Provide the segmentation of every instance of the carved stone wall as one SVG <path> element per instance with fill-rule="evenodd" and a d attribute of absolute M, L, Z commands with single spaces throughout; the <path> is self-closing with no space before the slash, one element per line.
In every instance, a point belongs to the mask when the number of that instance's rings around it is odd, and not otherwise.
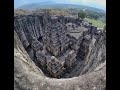
<path fill-rule="evenodd" d="M 93 26 L 89 23 L 79 19 L 79 18 L 68 17 L 60 16 L 53 16 L 41 14 L 31 14 L 29 15 L 23 15 L 15 16 L 14 25 L 14 29 L 17 33 L 23 45 L 23 46 L 29 55 L 32 60 L 37 63 L 37 66 L 43 70 L 45 70 L 43 72 L 48 70 L 49 73 L 54 77 L 59 78 L 57 77 L 62 77 L 62 73 L 66 78 L 69 77 L 78 76 L 78 75 L 93 71 L 93 68 L 97 66 L 99 62 L 101 62 L 105 60 L 105 41 L 106 37 L 105 36 L 105 30 L 103 33 L 102 30 L 97 30 L 97 28 Z M 70 75 L 65 75 L 66 71 L 66 66 L 68 69 L 71 68 L 71 73 L 67 73 Z M 54 56 L 56 62 L 53 62 L 53 66 L 49 64 L 53 61 L 50 59 L 52 56 Z M 93 63 L 97 63 L 94 66 Z M 71 30 L 69 29 L 67 28 L 71 28 Z M 73 63 L 76 62 L 77 64 Z M 71 24 L 71 25 L 68 24 L 72 23 Z"/>

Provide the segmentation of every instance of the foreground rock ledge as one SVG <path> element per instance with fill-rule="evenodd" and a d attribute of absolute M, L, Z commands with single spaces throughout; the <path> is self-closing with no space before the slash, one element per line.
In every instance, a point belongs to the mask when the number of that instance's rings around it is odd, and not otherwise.
<path fill-rule="evenodd" d="M 65 79 L 58 79 L 46 77 L 43 73 L 34 63 L 29 57 L 27 53 L 24 49 L 22 44 L 19 39 L 19 38 L 14 30 L 14 89 L 17 90 L 105 90 L 106 84 L 106 62 L 103 63 L 96 68 L 95 71 L 89 73 L 76 77 Z"/>

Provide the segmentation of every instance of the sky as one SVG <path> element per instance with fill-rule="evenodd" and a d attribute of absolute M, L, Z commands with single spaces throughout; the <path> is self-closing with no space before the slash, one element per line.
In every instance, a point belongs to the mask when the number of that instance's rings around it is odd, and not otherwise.
<path fill-rule="evenodd" d="M 21 6 L 22 5 L 32 3 L 36 3 L 40 2 L 49 1 L 57 3 L 64 3 L 65 4 L 66 3 L 71 4 L 84 5 L 94 7 L 101 9 L 106 10 L 106 0 L 14 0 L 14 6 L 17 7 Z"/>

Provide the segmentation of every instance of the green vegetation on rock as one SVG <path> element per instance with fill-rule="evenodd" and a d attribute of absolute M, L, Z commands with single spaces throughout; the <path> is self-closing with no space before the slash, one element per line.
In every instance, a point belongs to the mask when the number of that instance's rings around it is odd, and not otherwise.
<path fill-rule="evenodd" d="M 85 20 L 92 23 L 93 25 L 99 28 L 103 28 L 105 25 L 105 23 L 100 20 L 98 20 L 88 18 L 83 19 Z"/>
<path fill-rule="evenodd" d="M 82 11 L 79 13 L 78 12 L 78 17 L 82 19 L 84 19 L 86 17 L 86 13 Z"/>

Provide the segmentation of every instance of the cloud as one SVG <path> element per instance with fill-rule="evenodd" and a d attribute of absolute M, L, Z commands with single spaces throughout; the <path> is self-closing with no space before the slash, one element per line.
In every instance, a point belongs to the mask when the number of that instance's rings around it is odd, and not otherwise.
<path fill-rule="evenodd" d="M 50 0 L 53 1 L 57 3 L 63 3 L 76 4 L 80 5 L 80 4 L 94 7 L 104 9 L 106 9 L 106 0 Z M 15 6 L 23 5 L 24 4 L 33 3 L 45 1 L 51 1 L 49 0 L 14 0 L 15 4 Z"/>
<path fill-rule="evenodd" d="M 82 3 L 87 4 L 95 4 L 103 6 L 106 6 L 106 0 L 81 0 Z M 80 0 L 76 0 L 78 1 Z"/>
<path fill-rule="evenodd" d="M 63 0 L 66 2 L 76 4 L 81 4 L 91 6 L 98 7 L 106 9 L 106 0 Z"/>

